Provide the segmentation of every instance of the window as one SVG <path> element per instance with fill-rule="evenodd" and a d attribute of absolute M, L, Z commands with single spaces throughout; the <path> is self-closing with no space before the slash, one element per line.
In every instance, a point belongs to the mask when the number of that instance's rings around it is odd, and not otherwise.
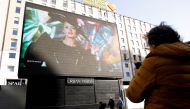
<path fill-rule="evenodd" d="M 128 68 L 128 63 L 125 63 L 125 67 Z"/>
<path fill-rule="evenodd" d="M 129 24 L 128 26 L 129 30 L 131 30 L 131 26 Z"/>
<path fill-rule="evenodd" d="M 119 22 L 119 27 L 122 28 L 122 24 L 120 23 Z"/>
<path fill-rule="evenodd" d="M 130 19 L 127 19 L 127 21 L 130 25 Z"/>
<path fill-rule="evenodd" d="M 8 66 L 7 68 L 10 72 L 14 72 L 14 68 L 16 67 L 13 66 Z"/>
<path fill-rule="evenodd" d="M 136 61 L 136 55 L 133 55 L 134 61 Z"/>
<path fill-rule="evenodd" d="M 68 2 L 69 1 L 65 0 L 63 2 L 63 7 L 67 8 L 68 6 Z"/>
<path fill-rule="evenodd" d="M 13 35 L 17 35 L 18 33 L 18 29 L 17 28 L 13 28 L 13 32 L 12 33 Z"/>
<path fill-rule="evenodd" d="M 104 12 L 104 17 L 107 18 L 108 16 L 107 12 Z"/>
<path fill-rule="evenodd" d="M 20 7 L 16 7 L 16 13 L 20 13 Z"/>
<path fill-rule="evenodd" d="M 89 15 L 93 15 L 93 12 L 92 7 L 90 7 L 88 8 L 89 12 Z"/>
<path fill-rule="evenodd" d="M 122 16 L 120 14 L 119 19 L 121 23 L 122 20 Z"/>
<path fill-rule="evenodd" d="M 123 35 L 123 30 L 120 30 L 121 35 Z"/>
<path fill-rule="evenodd" d="M 133 38 L 133 35 L 130 31 L 131 38 Z"/>
<path fill-rule="evenodd" d="M 17 35 L 18 33 L 18 29 L 17 28 L 13 28 L 13 32 L 12 33 L 13 35 Z"/>
<path fill-rule="evenodd" d="M 47 0 L 42 0 L 42 2 L 47 2 Z"/>
<path fill-rule="evenodd" d="M 121 38 L 123 44 L 125 42 L 124 38 Z"/>
<path fill-rule="evenodd" d="M 46 5 L 47 4 L 47 0 L 41 0 L 43 5 Z"/>
<path fill-rule="evenodd" d="M 56 4 L 56 0 L 51 0 L 51 3 L 55 5 Z"/>
<path fill-rule="evenodd" d="M 9 53 L 9 58 L 15 58 L 16 57 L 16 53 Z"/>
<path fill-rule="evenodd" d="M 136 39 L 138 39 L 138 35 L 136 34 L 135 33 Z"/>
<path fill-rule="evenodd" d="M 99 19 L 100 18 L 102 17 L 101 9 L 99 9 L 98 12 Z"/>
<path fill-rule="evenodd" d="M 17 3 L 21 3 L 21 0 L 17 0 Z"/>
<path fill-rule="evenodd" d="M 146 42 L 145 44 L 144 42 L 143 44 L 146 49 L 147 45 Z"/>
<path fill-rule="evenodd" d="M 130 77 L 130 73 L 128 72 L 126 72 L 126 76 L 129 77 Z"/>
<path fill-rule="evenodd" d="M 134 25 L 135 25 L 135 20 L 132 20 Z"/>
<path fill-rule="evenodd" d="M 143 34 L 143 29 L 141 27 L 140 29 Z"/>
<path fill-rule="evenodd" d="M 84 4 L 81 4 L 81 10 L 84 15 L 86 11 L 85 6 Z"/>
<path fill-rule="evenodd" d="M 11 39 L 11 50 L 16 50 L 17 46 L 17 39 Z"/>
<path fill-rule="evenodd" d="M 139 61 L 142 61 L 142 58 L 140 54 L 139 57 Z"/>
<path fill-rule="evenodd" d="M 139 42 L 137 40 L 136 42 L 137 46 L 139 46 Z"/>
<path fill-rule="evenodd" d="M 138 49 L 138 53 L 141 54 L 141 52 L 139 48 Z"/>
<path fill-rule="evenodd" d="M 136 27 L 133 27 L 134 31 L 135 33 L 136 31 Z"/>
<path fill-rule="evenodd" d="M 19 17 L 14 17 L 14 24 L 19 24 Z"/>
<path fill-rule="evenodd" d="M 76 8 L 74 0 L 71 0 L 71 7 L 72 11 L 75 11 Z"/>
<path fill-rule="evenodd" d="M 131 39 L 131 44 L 134 45 L 134 41 L 132 40 Z"/>
<path fill-rule="evenodd" d="M 131 48 L 133 49 L 133 53 L 135 53 L 135 48 Z"/>
<path fill-rule="evenodd" d="M 112 13 L 112 17 L 115 22 L 116 18 L 115 13 Z"/>
<path fill-rule="evenodd" d="M 128 59 L 127 54 L 126 53 L 122 54 L 124 55 L 124 60 L 127 61 Z"/>

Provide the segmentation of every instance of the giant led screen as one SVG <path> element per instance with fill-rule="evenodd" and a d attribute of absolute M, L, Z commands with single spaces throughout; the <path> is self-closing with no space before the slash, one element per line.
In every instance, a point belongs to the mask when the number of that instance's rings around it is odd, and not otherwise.
<path fill-rule="evenodd" d="M 93 18 L 75 14 L 56 9 L 46 7 L 30 3 L 26 3 L 25 10 L 23 26 L 22 40 L 21 47 L 19 65 L 19 76 L 36 76 L 45 75 L 60 76 L 93 77 L 103 77 L 120 78 L 123 76 L 122 69 L 121 60 L 121 56 L 119 46 L 118 36 L 116 24 L 102 21 Z"/>

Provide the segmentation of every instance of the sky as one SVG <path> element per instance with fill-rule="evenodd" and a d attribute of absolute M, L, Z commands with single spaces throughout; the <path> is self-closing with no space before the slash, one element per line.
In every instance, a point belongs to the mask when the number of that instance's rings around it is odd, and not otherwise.
<path fill-rule="evenodd" d="M 107 0 L 105 1 L 110 2 L 116 5 L 117 11 L 117 13 L 122 15 L 140 20 L 146 22 L 150 23 L 154 25 L 159 25 L 161 21 L 163 21 L 167 24 L 171 26 L 173 28 L 180 34 L 182 41 L 190 41 L 190 0 Z"/>

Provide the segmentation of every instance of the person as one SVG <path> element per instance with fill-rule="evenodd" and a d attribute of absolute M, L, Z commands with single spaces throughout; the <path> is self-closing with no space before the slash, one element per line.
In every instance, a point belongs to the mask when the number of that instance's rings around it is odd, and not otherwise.
<path fill-rule="evenodd" d="M 49 70 L 45 70 L 45 72 L 50 72 L 50 74 L 61 75 L 80 75 L 80 73 L 88 73 L 96 70 L 96 60 L 95 56 L 91 54 L 90 50 L 85 50 L 77 39 L 77 37 L 80 31 L 74 26 L 74 21 L 64 21 L 63 25 L 59 26 L 59 34 L 53 38 L 52 38 L 46 33 L 42 34 L 42 36 L 35 42 L 29 45 L 28 49 L 27 49 L 25 54 L 25 58 L 27 61 L 26 65 L 30 68 L 39 67 L 47 68 Z M 72 72 L 74 74 L 69 74 Z"/>
<path fill-rule="evenodd" d="M 106 103 L 104 103 L 100 101 L 99 104 L 99 109 L 105 109 L 106 107 Z"/>
<path fill-rule="evenodd" d="M 110 109 L 114 109 L 115 107 L 115 100 L 114 102 L 113 98 L 110 97 L 108 104 L 108 107 L 109 105 Z"/>
<path fill-rule="evenodd" d="M 137 103 L 145 100 L 144 107 L 146 109 L 189 109 L 190 105 L 190 46 L 184 43 L 180 40 L 180 36 L 177 31 L 173 29 L 170 25 L 166 25 L 165 22 L 161 22 L 160 25 L 153 28 L 147 33 L 146 37 L 148 41 L 148 45 L 150 46 L 150 52 L 143 61 L 142 64 L 131 81 L 128 88 L 126 92 L 127 97 L 133 102 Z"/>
<path fill-rule="evenodd" d="M 116 105 L 117 109 L 123 109 L 123 102 L 121 98 L 122 97 L 118 97 L 118 99 Z"/>

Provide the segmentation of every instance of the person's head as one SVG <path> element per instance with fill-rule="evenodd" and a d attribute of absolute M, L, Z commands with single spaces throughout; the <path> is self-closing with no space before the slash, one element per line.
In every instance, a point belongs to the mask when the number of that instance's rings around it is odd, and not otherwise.
<path fill-rule="evenodd" d="M 155 47 L 161 44 L 171 43 L 180 42 L 180 36 L 177 31 L 176 31 L 171 27 L 169 25 L 165 25 L 165 23 L 163 22 L 161 22 L 160 25 L 153 28 L 147 33 L 146 37 L 148 41 L 148 45 L 151 47 Z"/>
<path fill-rule="evenodd" d="M 63 31 L 65 35 L 65 38 L 76 38 L 77 34 L 77 32 L 76 27 L 68 22 L 64 22 L 63 27 Z"/>

